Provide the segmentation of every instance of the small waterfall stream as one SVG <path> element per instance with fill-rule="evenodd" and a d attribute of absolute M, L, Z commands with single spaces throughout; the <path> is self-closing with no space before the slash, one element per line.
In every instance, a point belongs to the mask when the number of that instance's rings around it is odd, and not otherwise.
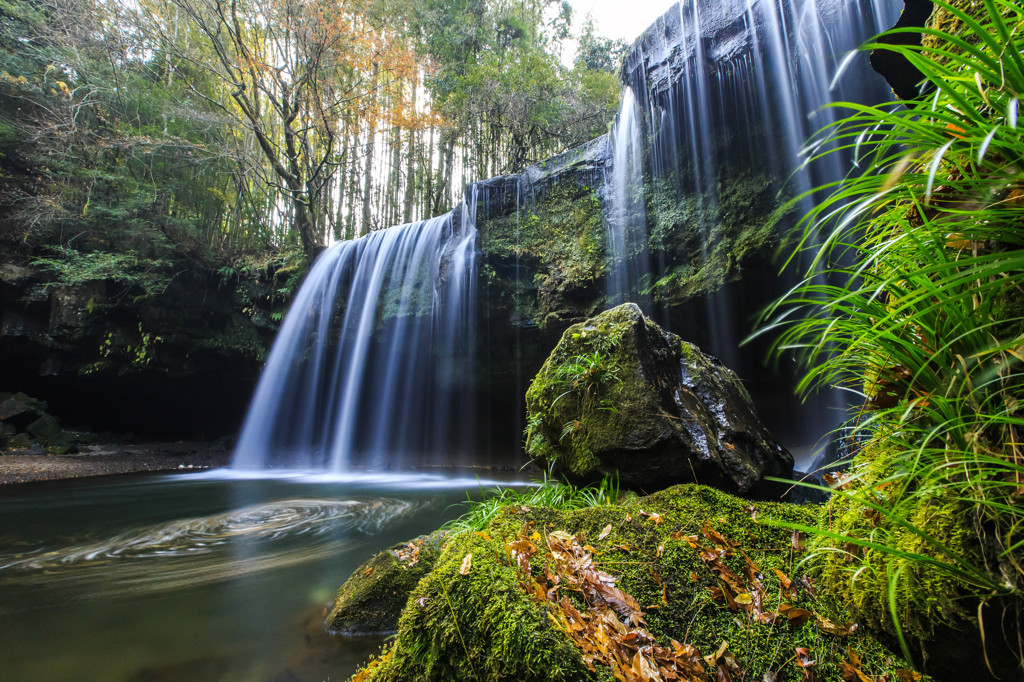
<path fill-rule="evenodd" d="M 643 303 L 645 298 L 640 292 L 649 276 L 648 235 L 644 185 L 644 146 L 640 118 L 641 114 L 631 88 L 627 86 L 624 90 L 620 110 L 611 133 L 612 157 L 612 169 L 608 175 L 606 191 L 610 206 L 607 212 L 607 235 L 609 272 L 607 279 L 607 294 L 609 307 L 628 301 Z"/>
<path fill-rule="evenodd" d="M 351 466 L 391 467 L 413 460 L 431 462 L 442 452 L 450 464 L 472 443 L 473 411 L 471 380 L 474 365 L 475 247 L 476 187 L 457 210 L 440 217 L 394 227 L 331 246 L 313 264 L 278 334 L 255 393 L 234 455 L 233 468 L 244 470 L 278 468 L 342 471 Z"/>

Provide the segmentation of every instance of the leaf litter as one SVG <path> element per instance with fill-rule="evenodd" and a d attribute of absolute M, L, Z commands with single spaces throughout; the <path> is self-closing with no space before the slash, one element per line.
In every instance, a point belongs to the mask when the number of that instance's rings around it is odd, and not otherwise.
<path fill-rule="evenodd" d="M 694 645 L 669 638 L 667 644 L 647 630 L 643 610 L 632 596 L 615 586 L 616 578 L 594 566 L 594 548 L 564 531 L 556 530 L 543 535 L 534 531 L 529 538 L 524 535 L 507 543 L 506 550 L 519 574 L 520 585 L 530 596 L 549 605 L 548 619 L 581 651 L 583 662 L 594 673 L 598 664 L 610 668 L 615 679 L 621 682 L 685 681 L 690 682 L 729 682 L 749 679 L 723 640 L 716 651 L 703 657 Z M 771 569 L 780 583 L 782 600 L 776 608 L 768 607 L 769 595 L 760 566 L 738 546 L 706 523 L 698 536 L 672 532 L 672 538 L 686 542 L 718 579 L 718 585 L 710 589 L 713 599 L 733 611 L 746 613 L 755 622 L 767 625 L 782 621 L 794 628 L 801 628 L 812 622 L 822 633 L 845 638 L 858 630 L 855 622 L 836 623 L 815 611 L 790 604 L 803 595 L 816 601 L 816 590 L 810 577 L 791 578 L 778 568 Z M 868 676 L 861 669 L 861 661 L 851 646 L 847 648 L 847 660 L 841 663 L 843 682 L 878 682 L 891 679 Z M 802 682 L 820 682 L 815 669 L 817 662 L 809 648 L 797 647 L 789 660 L 802 674 Z M 917 673 L 907 670 L 898 672 L 899 682 L 922 679 Z M 801 551 L 804 545 L 803 533 L 794 533 L 791 539 L 794 550 Z M 662 586 L 662 603 L 668 604 L 666 588 L 656 570 L 650 569 L 653 579 Z M 724 560 L 739 556 L 742 560 L 741 574 L 732 568 Z M 640 512 L 643 518 L 656 524 L 663 522 L 659 515 Z M 612 531 L 611 523 L 603 528 L 597 540 L 604 540 Z M 543 569 L 534 569 L 532 559 L 544 560 Z M 777 673 L 767 672 L 763 679 L 767 681 L 777 680 Z M 611 549 L 629 551 L 628 545 L 615 545 Z M 660 608 L 651 604 L 646 610 Z"/>

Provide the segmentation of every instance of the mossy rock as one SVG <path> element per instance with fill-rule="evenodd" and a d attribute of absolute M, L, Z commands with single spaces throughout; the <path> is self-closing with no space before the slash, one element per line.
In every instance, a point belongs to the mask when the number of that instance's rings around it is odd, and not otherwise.
<path fill-rule="evenodd" d="M 541 466 L 577 482 L 591 482 L 609 474 L 617 477 L 622 486 L 650 492 L 683 482 L 699 482 L 748 496 L 763 492 L 765 475 L 788 477 L 792 474 L 793 457 L 769 434 L 757 416 L 748 393 L 736 375 L 718 361 L 648 320 L 636 305 L 629 302 L 569 328 L 529 387 L 526 397 L 528 416 L 526 442 L 527 454 Z"/>
<path fill-rule="evenodd" d="M 447 533 L 439 531 L 433 534 L 419 537 L 409 542 L 397 544 L 376 555 L 356 569 L 339 590 L 334 604 L 324 625 L 329 631 L 344 634 L 363 634 L 392 632 L 396 630 L 400 614 L 413 588 L 434 566 Z"/>
<path fill-rule="evenodd" d="M 23 429 L 46 413 L 47 403 L 19 392 L 8 397 L 0 403 L 0 420 L 14 426 L 19 429 Z"/>
<path fill-rule="evenodd" d="M 821 510 L 819 526 L 834 537 L 822 534 L 812 539 L 811 550 L 817 553 L 816 574 L 823 595 L 841 605 L 896 652 L 900 650 L 898 634 L 905 636 L 917 664 L 937 680 L 1024 680 L 1024 665 L 1016 653 L 1024 604 L 1008 599 L 987 599 L 981 611 L 984 622 L 979 624 L 979 590 L 936 565 L 957 563 L 950 557 L 959 556 L 980 564 L 984 555 L 997 556 L 998 550 L 980 547 L 973 511 L 954 495 L 923 496 L 912 509 L 899 510 L 918 533 L 864 503 L 866 499 L 884 507 L 892 502 L 894 482 L 908 475 L 899 469 L 902 459 L 884 434 L 878 434 L 857 453 L 840 489 Z M 852 540 L 871 540 L 877 547 L 861 547 Z M 996 674 L 990 676 L 985 657 Z"/>
<path fill-rule="evenodd" d="M 600 665 L 589 671 L 579 651 L 556 625 L 557 601 L 532 592 L 509 548 L 512 542 L 526 537 L 542 547 L 549 532 L 565 531 L 592 551 L 594 568 L 614 576 L 616 587 L 633 596 L 642 607 L 647 630 L 664 645 L 671 638 L 695 646 L 703 657 L 713 653 L 725 643 L 748 680 L 774 679 L 789 682 L 806 679 L 794 660 L 796 648 L 808 650 L 820 680 L 840 680 L 851 650 L 865 675 L 893 675 L 906 665 L 856 628 L 842 636 L 827 632 L 817 621 L 845 623 L 845 614 L 813 597 L 813 586 L 802 574 L 803 553 L 792 540 L 791 531 L 776 523 L 813 524 L 816 508 L 778 503 L 752 503 L 704 486 L 680 485 L 643 498 L 632 497 L 621 503 L 571 511 L 540 507 L 508 506 L 481 532 L 466 531 L 450 539 L 432 571 L 413 589 L 400 620 L 398 635 L 388 648 L 355 676 L 361 682 L 421 680 L 612 680 L 611 669 Z M 815 617 L 799 624 L 758 622 L 748 611 L 732 609 L 716 599 L 714 591 L 722 582 L 690 540 L 711 528 L 731 543 L 724 560 L 736 572 L 753 563 L 765 590 L 764 608 L 779 609 L 784 601 L 813 613 Z M 549 555 L 532 558 L 532 579 L 543 580 Z M 558 595 L 579 602 L 581 596 L 565 588 Z M 785 596 L 784 579 L 792 582 Z"/>

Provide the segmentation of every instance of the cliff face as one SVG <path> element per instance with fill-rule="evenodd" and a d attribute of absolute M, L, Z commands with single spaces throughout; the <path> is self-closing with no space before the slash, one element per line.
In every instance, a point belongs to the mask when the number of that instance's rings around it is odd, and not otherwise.
<path fill-rule="evenodd" d="M 69 426 L 163 438 L 213 438 L 228 434 L 239 426 L 276 325 L 268 307 L 273 277 L 264 275 L 245 279 L 179 263 L 163 266 L 147 280 L 126 281 L 127 264 L 118 276 L 107 273 L 84 274 L 70 283 L 32 254 L 5 251 L 0 266 L 0 390 L 21 391 L 47 401 L 50 410 Z"/>

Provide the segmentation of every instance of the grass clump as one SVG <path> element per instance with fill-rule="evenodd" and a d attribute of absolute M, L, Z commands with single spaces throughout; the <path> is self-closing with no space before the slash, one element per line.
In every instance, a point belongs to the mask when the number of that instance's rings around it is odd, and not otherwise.
<path fill-rule="evenodd" d="M 614 503 L 621 498 L 618 485 L 613 477 L 605 477 L 598 485 L 579 487 L 560 482 L 545 476 L 536 486 L 525 490 L 499 487 L 496 491 L 478 501 L 468 500 L 465 504 L 467 510 L 462 516 L 445 524 L 441 529 L 453 533 L 459 533 L 467 531 L 481 531 L 499 515 L 505 508 L 517 506 L 526 508 L 540 506 L 561 510 L 572 510 Z"/>
<path fill-rule="evenodd" d="M 901 624 L 922 637 L 931 623 L 992 600 L 1024 600 L 1024 401 L 1024 235 L 1024 139 L 1018 126 L 1019 99 L 1024 93 L 1024 7 L 1007 0 L 985 0 L 967 7 L 934 0 L 944 24 L 923 29 L 926 46 L 871 44 L 864 48 L 899 52 L 925 76 L 924 97 L 896 105 L 872 106 L 841 104 L 852 112 L 822 133 L 834 148 L 821 154 L 852 153 L 858 164 L 852 176 L 825 188 L 833 192 L 803 219 L 802 249 L 811 255 L 805 280 L 768 311 L 768 329 L 778 333 L 777 350 L 799 354 L 808 370 L 800 386 L 806 393 L 819 386 L 841 386 L 859 397 L 862 406 L 852 421 L 862 446 L 853 476 L 833 505 L 842 532 L 824 531 L 848 567 L 828 573 L 848 603 L 897 633 L 905 652 L 909 651 Z M 922 599 L 921 590 L 935 588 L 940 597 Z M 870 524 L 854 523 L 857 511 L 872 518 Z"/>

